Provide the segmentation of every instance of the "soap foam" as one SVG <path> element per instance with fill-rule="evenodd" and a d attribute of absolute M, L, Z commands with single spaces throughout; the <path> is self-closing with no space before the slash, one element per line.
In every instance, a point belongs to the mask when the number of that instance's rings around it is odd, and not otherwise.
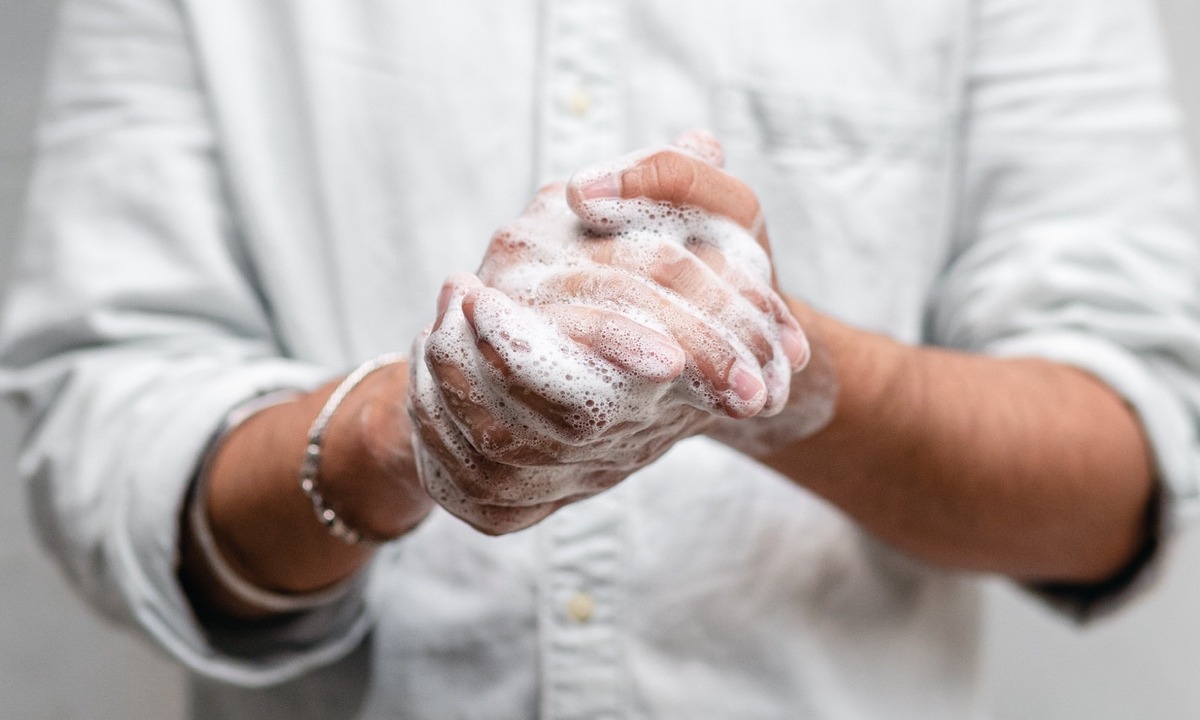
<path fill-rule="evenodd" d="M 771 286 L 771 262 L 752 232 L 723 216 L 643 199 L 594 199 L 568 206 L 562 184 L 544 189 L 523 216 L 496 233 L 478 276 L 452 277 L 441 322 L 414 350 L 412 393 L 414 418 L 431 425 L 439 447 L 436 452 L 417 442 L 421 477 L 433 499 L 478 527 L 532 524 L 564 502 L 603 490 L 660 456 L 679 438 L 697 431 L 718 416 L 775 415 L 787 402 L 793 368 L 780 340 L 783 322 L 797 327 Z M 740 398 L 732 388 L 715 389 L 692 358 L 680 370 L 678 353 L 634 324 L 638 323 L 706 356 L 727 358 L 726 372 L 738 361 L 762 380 L 763 390 L 751 398 Z M 667 262 L 683 262 L 703 282 L 730 289 L 715 296 L 688 297 L 651 281 Z M 618 172 L 658 150 L 636 153 L 576 175 L 573 185 Z M 720 276 L 695 257 L 699 248 L 715 248 L 722 261 Z M 628 322 L 588 323 L 585 307 L 617 314 Z M 685 315 L 694 318 L 688 337 L 675 336 Z M 469 294 L 474 327 L 462 309 Z"/>
<path fill-rule="evenodd" d="M 569 337 L 580 321 L 558 318 L 549 322 L 543 311 L 518 304 L 496 290 L 472 290 L 475 329 L 473 333 L 461 307 L 467 291 L 457 285 L 439 327 L 418 348 L 430 372 L 415 372 L 414 391 L 422 408 L 440 408 L 426 415 L 438 426 L 439 443 L 468 475 L 458 475 L 459 484 L 477 490 L 473 500 L 497 505 L 538 503 L 598 490 L 596 473 L 579 473 L 582 462 L 601 471 L 599 481 L 615 482 L 660 454 L 679 436 L 684 417 L 678 414 L 665 423 L 660 415 L 664 399 L 673 389 L 671 366 L 680 360 L 656 344 L 647 345 L 617 326 L 605 325 L 600 332 L 613 334 L 601 340 L 616 349 L 627 348 L 634 356 L 622 359 L 625 367 L 608 361 Z M 554 458 L 559 465 L 521 467 L 520 482 L 511 482 L 507 468 L 491 465 L 529 451 Z M 486 409 L 492 428 L 464 424 L 455 413 L 441 412 L 440 406 L 467 404 Z M 484 358 L 477 343 L 487 344 L 501 361 L 501 368 Z M 437 382 L 449 367 L 466 383 Z M 452 494 L 433 480 L 429 489 L 437 500 Z M 488 445 L 493 435 L 507 439 L 504 445 Z M 552 414 L 539 411 L 543 406 L 552 407 Z"/>
<path fill-rule="evenodd" d="M 746 366 L 761 373 L 767 389 L 765 398 L 746 401 L 729 390 L 716 394 L 692 366 L 687 375 L 696 382 L 680 386 L 684 400 L 708 410 L 726 410 L 739 417 L 776 412 L 785 402 L 793 368 L 782 349 L 778 316 L 788 317 L 786 308 L 771 287 L 771 264 L 766 252 L 749 231 L 729 219 L 693 208 L 681 208 L 642 199 L 591 200 L 581 204 L 589 226 L 607 225 L 613 232 L 580 231 L 580 220 L 559 197 L 538 200 L 531 212 L 498 232 L 489 255 L 480 269 L 481 280 L 526 305 L 583 302 L 624 314 L 669 336 L 673 333 L 655 315 L 628 305 L 621 292 L 596 289 L 593 297 L 581 299 L 575 293 L 577 287 L 563 288 L 556 282 L 570 272 L 623 272 L 628 279 L 647 285 L 670 301 L 682 312 L 703 319 L 721 340 L 717 345 L 698 336 L 687 339 L 714 355 L 727 354 L 726 344 Z M 714 247 L 723 259 L 725 280 L 706 270 L 713 284 L 732 288 L 705 308 L 650 281 L 655 263 L 662 260 L 664 248 L 671 246 L 701 266 L 693 251 L 702 246 Z M 587 245 L 614 244 L 607 262 L 598 267 Z M 749 337 L 767 339 L 768 355 L 760 364 L 748 344 Z M 765 311 L 725 282 L 732 276 L 753 298 L 767 298 Z M 520 263 L 512 262 L 518 252 Z"/>

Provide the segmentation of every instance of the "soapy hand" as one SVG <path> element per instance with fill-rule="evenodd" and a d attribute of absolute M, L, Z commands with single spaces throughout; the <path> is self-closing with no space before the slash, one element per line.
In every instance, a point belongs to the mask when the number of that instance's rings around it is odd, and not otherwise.
<path fill-rule="evenodd" d="M 464 274 L 449 278 L 439 298 L 437 322 L 416 341 L 410 386 L 410 407 L 422 480 L 430 494 L 448 510 L 483 531 L 498 534 L 530 526 L 562 506 L 604 490 L 657 458 L 679 439 L 706 430 L 720 417 L 741 419 L 776 413 L 786 404 L 791 375 L 808 360 L 808 344 L 774 287 L 769 251 L 754 194 L 717 168 L 721 149 L 711 137 L 697 134 L 683 137 L 680 146 L 637 154 L 578 174 L 568 186 L 545 187 L 522 217 L 496 232 L 477 277 Z M 720 215 L 705 210 L 718 196 L 724 204 Z"/>
<path fill-rule="evenodd" d="M 638 162 L 623 162 L 579 173 L 568 188 L 571 205 L 590 227 L 610 227 L 615 219 L 603 212 L 614 200 L 666 202 L 726 218 L 752 234 L 770 262 L 770 243 L 759 203 L 753 191 L 735 177 L 722 171 L 724 150 L 714 136 L 703 132 L 690 132 L 675 141 L 682 154 L 663 149 L 633 154 Z M 783 367 L 766 368 L 776 382 L 791 382 L 788 390 L 773 396 L 787 403 L 772 403 L 752 418 L 716 418 L 704 432 L 750 456 L 761 458 L 821 431 L 832 420 L 838 392 L 832 361 L 814 334 L 815 327 L 807 324 L 803 335 L 787 307 L 770 312 L 779 322 L 780 339 L 790 359 L 803 358 L 792 364 L 792 373 L 786 381 Z M 725 262 L 745 269 L 754 263 L 752 256 L 733 257 L 744 244 L 719 243 L 719 253 L 704 244 L 692 250 L 721 273 L 725 281 L 764 310 L 783 296 L 771 267 L 759 267 L 758 277 L 729 272 Z M 791 306 L 808 318 L 815 317 L 807 306 L 793 300 Z M 765 292 L 760 281 L 764 273 L 771 273 L 771 292 Z"/>

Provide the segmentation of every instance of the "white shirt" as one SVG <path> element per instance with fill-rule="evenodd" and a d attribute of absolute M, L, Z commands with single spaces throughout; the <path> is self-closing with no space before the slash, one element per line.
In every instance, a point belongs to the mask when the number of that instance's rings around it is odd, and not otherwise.
<path fill-rule="evenodd" d="M 694 127 L 710 127 L 726 142 L 730 168 L 763 199 L 782 286 L 842 320 L 903 339 L 987 353 L 1049 357 L 1090 370 L 1126 397 L 1143 421 L 1174 510 L 1196 501 L 1200 389 L 1200 255 L 1196 209 L 1150 10 L 1144 0 L 741 0 L 514 0 L 507 2 L 364 0 L 69 0 L 48 85 L 37 170 L 0 343 L 3 383 L 30 423 L 21 467 L 44 540 L 92 604 L 144 633 L 192 669 L 196 718 L 965 718 L 975 716 L 979 601 L 971 579 L 921 563 L 871 539 L 839 512 L 792 483 L 712 442 L 694 438 L 620 486 L 511 537 L 486 538 L 442 511 L 377 556 L 361 592 L 333 607 L 254 632 L 197 626 L 174 577 L 180 503 L 213 431 L 230 408 L 271 387 L 308 387 L 377 353 L 404 348 L 433 314 L 438 284 L 451 271 L 476 268 L 492 229 L 518 214 L 538 183 Z"/>

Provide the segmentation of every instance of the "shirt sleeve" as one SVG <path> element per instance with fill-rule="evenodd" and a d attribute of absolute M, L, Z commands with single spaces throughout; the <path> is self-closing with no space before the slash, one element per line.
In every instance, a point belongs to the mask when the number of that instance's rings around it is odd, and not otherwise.
<path fill-rule="evenodd" d="M 1081 368 L 1113 387 L 1137 413 L 1152 448 L 1160 484 L 1161 510 L 1148 524 L 1153 530 L 1136 562 L 1104 587 L 1043 587 L 1035 590 L 1081 621 L 1116 606 L 1147 578 L 1163 535 L 1196 510 L 1200 384 L 1200 226 L 1188 160 L 1152 5 L 1146 0 L 980 0 L 975 7 L 973 50 L 967 84 L 956 252 L 932 298 L 927 329 L 932 343 L 1000 356 L 1042 357 Z"/>
<path fill-rule="evenodd" d="M 199 625 L 177 581 L 179 519 L 186 491 L 212 435 L 229 409 L 267 389 L 313 387 L 331 375 L 330 369 L 284 357 L 225 199 L 217 144 L 180 9 L 170 0 L 70 0 L 63 5 L 48 79 L 25 227 L 16 249 L 0 338 L 0 389 L 19 411 L 25 430 L 19 462 L 41 538 L 79 591 L 103 614 L 140 630 L 199 674 L 251 686 L 283 681 L 348 653 L 368 630 L 360 592 L 332 607 L 257 630 L 238 628 L 236 649 L 224 629 Z"/>

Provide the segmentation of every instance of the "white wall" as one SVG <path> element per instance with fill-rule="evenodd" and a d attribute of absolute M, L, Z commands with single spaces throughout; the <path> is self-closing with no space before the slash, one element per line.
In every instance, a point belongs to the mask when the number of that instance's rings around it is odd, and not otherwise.
<path fill-rule="evenodd" d="M 1179 542 L 1161 587 L 1118 618 L 1081 633 L 998 582 L 989 587 L 988 682 L 997 720 L 1130 720 L 1134 718 L 1181 720 L 1200 718 L 1200 614 L 1192 610 L 1200 604 L 1200 531 Z M 35 549 L 17 487 L 10 472 L 13 442 L 7 418 L 0 409 L 0 579 L 0 711 L 2 718 L 117 720 L 182 718 L 183 684 L 179 671 L 129 638 L 95 621 L 68 592 L 55 570 Z M 0 282 L 7 266 L 4 257 L 29 159 L 29 132 L 43 53 L 55 3 L 45 0 L 0 0 Z M 1193 42 L 1200 29 L 1200 4 L 1190 0 L 1160 0 L 1172 40 L 1184 106 L 1190 116 L 1194 146 L 1200 148 L 1200 50 Z"/>

